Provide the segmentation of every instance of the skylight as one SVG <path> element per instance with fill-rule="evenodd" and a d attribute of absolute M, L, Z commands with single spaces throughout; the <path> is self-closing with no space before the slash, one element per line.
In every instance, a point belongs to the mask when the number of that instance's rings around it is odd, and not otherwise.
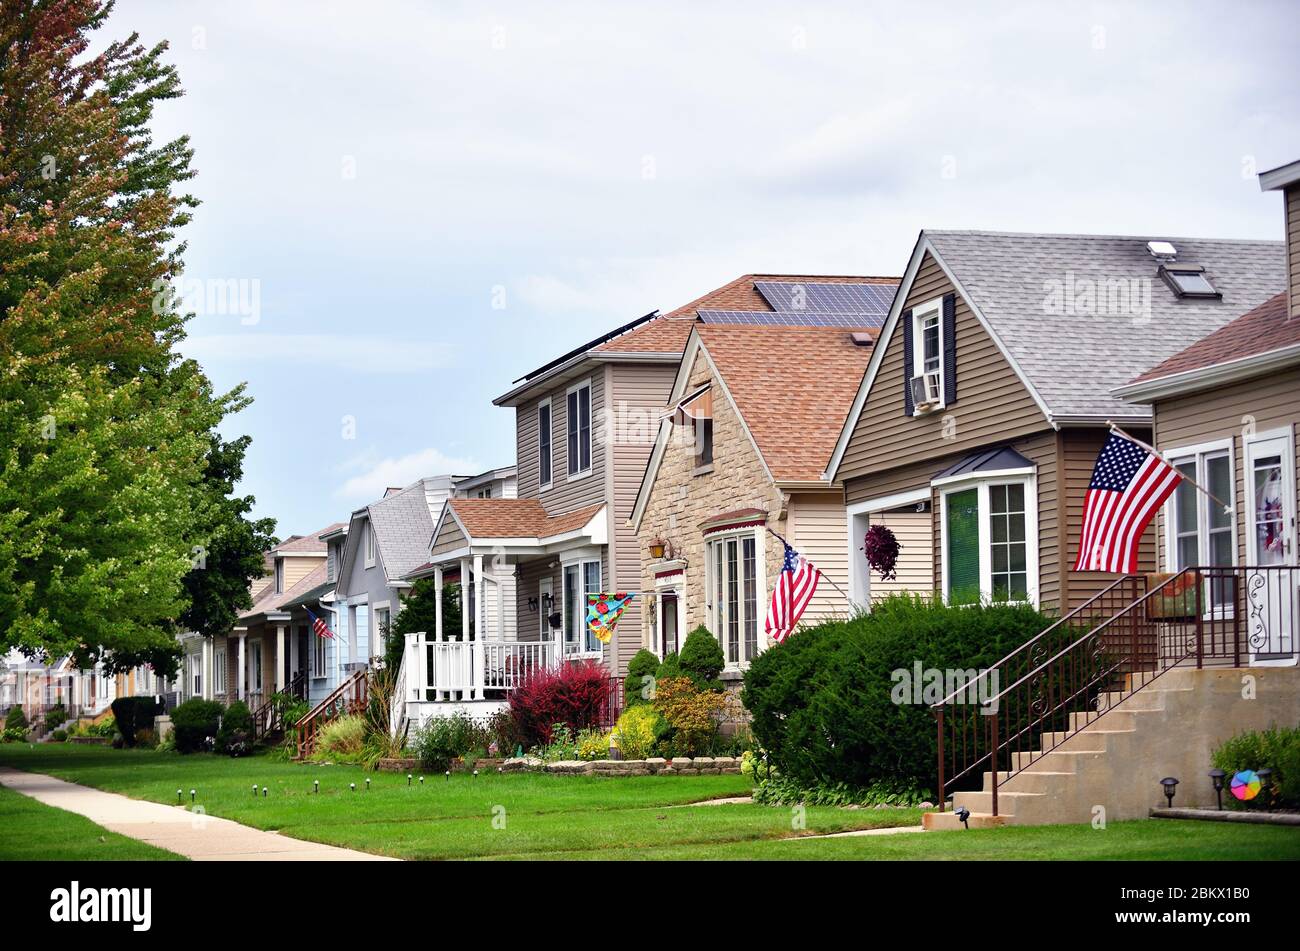
<path fill-rule="evenodd" d="M 1202 267 L 1188 264 L 1166 265 L 1160 268 L 1160 275 L 1179 297 L 1200 298 L 1219 298 L 1221 295 L 1206 276 Z"/>

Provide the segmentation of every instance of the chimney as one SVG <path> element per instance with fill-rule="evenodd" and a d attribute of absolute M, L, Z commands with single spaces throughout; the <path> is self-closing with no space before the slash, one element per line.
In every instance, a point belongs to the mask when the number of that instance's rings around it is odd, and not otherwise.
<path fill-rule="evenodd" d="M 1287 294 L 1288 316 L 1292 318 L 1300 317 L 1300 160 L 1259 174 L 1261 191 L 1277 190 L 1283 192 L 1288 277 Z"/>

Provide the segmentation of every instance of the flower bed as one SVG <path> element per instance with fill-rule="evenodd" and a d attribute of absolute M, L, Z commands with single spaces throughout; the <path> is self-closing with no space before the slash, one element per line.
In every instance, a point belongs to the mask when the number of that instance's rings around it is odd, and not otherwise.
<path fill-rule="evenodd" d="M 675 757 L 670 760 L 660 757 L 642 759 L 585 761 L 573 760 L 544 763 L 533 757 L 506 759 L 501 767 L 504 772 L 529 770 L 561 774 L 612 776 L 678 775 L 682 776 L 732 774 L 740 774 L 740 759 L 731 756 L 705 757 Z"/>

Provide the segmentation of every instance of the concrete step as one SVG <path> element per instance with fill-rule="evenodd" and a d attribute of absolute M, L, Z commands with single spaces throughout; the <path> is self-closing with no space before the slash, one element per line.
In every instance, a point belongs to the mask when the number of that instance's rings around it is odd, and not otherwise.
<path fill-rule="evenodd" d="M 1117 706 L 1119 710 L 1130 712 L 1152 712 L 1164 709 L 1166 697 L 1163 693 L 1149 687 L 1136 693 L 1110 692 L 1100 695 L 1097 710 L 1102 711 L 1113 711 Z"/>
<path fill-rule="evenodd" d="M 1014 816 L 1022 805 L 1045 797 L 1044 793 L 1030 792 L 1015 792 L 1000 789 L 998 793 L 998 808 L 999 816 Z M 992 792 L 973 791 L 955 793 L 953 798 L 954 808 L 965 807 L 972 813 L 992 814 Z"/>
<path fill-rule="evenodd" d="M 1049 732 L 1041 735 L 1039 749 L 1051 750 L 1065 744 L 1065 748 L 1074 751 L 1105 751 L 1110 737 L 1135 733 L 1135 729 L 1118 728 L 1112 729 L 1104 722 L 1096 722 L 1079 732 Z"/>
<path fill-rule="evenodd" d="M 1012 775 L 1006 772 L 999 773 L 1003 783 L 998 794 L 1008 791 L 1049 794 L 1059 783 L 1075 776 L 1073 771 L 1032 768 Z M 982 791 L 991 792 L 993 772 L 984 772 Z M 1049 767 L 1056 764 L 1040 761 Z"/>
<path fill-rule="evenodd" d="M 964 828 L 962 823 L 953 812 L 929 812 L 922 815 L 922 827 L 927 831 L 937 831 L 960 830 Z M 967 824 L 970 829 L 999 827 L 1010 824 L 1014 821 L 1013 817 L 1002 815 L 995 817 L 988 813 L 972 814 L 968 817 Z"/>
<path fill-rule="evenodd" d="M 1095 711 L 1075 712 L 1070 714 L 1069 723 L 1069 728 L 1071 732 L 1089 728 L 1096 724 L 1100 727 L 1104 721 L 1104 728 L 1112 730 L 1129 730 L 1135 728 L 1135 718 L 1140 716 L 1149 711 L 1129 710 L 1126 705 L 1108 712 L 1102 717 Z"/>

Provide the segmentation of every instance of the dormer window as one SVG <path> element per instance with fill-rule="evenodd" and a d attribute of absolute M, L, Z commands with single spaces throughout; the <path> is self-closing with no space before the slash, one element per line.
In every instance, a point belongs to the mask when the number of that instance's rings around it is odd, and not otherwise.
<path fill-rule="evenodd" d="M 275 592 L 278 594 L 284 592 L 284 564 L 282 558 L 276 558 L 274 564 L 274 578 Z"/>
<path fill-rule="evenodd" d="M 1191 264 L 1178 264 L 1168 263 L 1161 266 L 1159 273 L 1161 277 L 1179 298 L 1204 298 L 1217 299 L 1222 296 L 1206 276 L 1202 266 Z"/>

